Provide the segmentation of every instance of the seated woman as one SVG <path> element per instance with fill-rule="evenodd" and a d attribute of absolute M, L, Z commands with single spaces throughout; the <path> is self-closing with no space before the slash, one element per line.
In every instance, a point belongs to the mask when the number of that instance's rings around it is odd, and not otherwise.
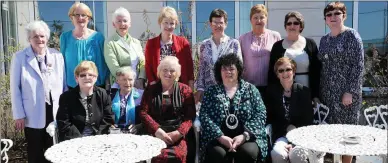
<path fill-rule="evenodd" d="M 312 125 L 313 121 L 313 110 L 310 93 L 310 89 L 306 86 L 294 82 L 294 78 L 297 67 L 295 61 L 287 57 L 281 57 L 274 65 L 274 71 L 281 83 L 274 83 L 268 86 L 266 96 L 268 100 L 267 103 L 268 123 L 272 124 L 273 130 L 273 140 L 276 140 L 272 151 L 271 152 L 272 161 L 278 163 L 286 163 L 289 161 L 292 163 L 307 163 L 307 151 L 297 146 L 295 147 L 285 138 L 287 132 L 298 127 Z"/>
<path fill-rule="evenodd" d="M 75 88 L 64 93 L 60 96 L 59 103 L 59 107 L 56 118 L 59 132 L 59 140 L 61 141 L 79 137 L 103 134 L 107 134 L 110 126 L 114 124 L 113 115 L 111 107 L 111 101 L 109 96 L 104 89 L 95 86 L 98 74 L 97 66 L 91 61 L 82 61 L 76 68 L 74 72 L 76 81 L 78 84 Z"/>
<path fill-rule="evenodd" d="M 115 77 L 116 81 L 119 87 L 119 89 L 111 92 L 112 106 L 112 110 L 114 114 L 115 120 L 115 126 L 122 129 L 127 128 L 131 125 L 136 124 L 136 121 L 140 121 L 134 117 L 136 117 L 136 107 L 140 104 L 142 95 L 144 91 L 139 89 L 134 88 L 134 84 L 137 76 L 134 70 L 129 66 L 125 66 L 117 69 Z"/>
<path fill-rule="evenodd" d="M 160 63 L 157 69 L 157 76 L 160 80 L 154 85 L 149 85 L 147 89 L 145 90 L 141 104 L 140 118 L 148 134 L 152 135 L 162 140 L 167 144 L 167 148 L 163 149 L 161 154 L 151 159 L 153 163 L 178 162 L 186 163 L 187 147 L 185 137 L 192 125 L 192 120 L 196 117 L 193 92 L 189 86 L 178 82 L 181 72 L 181 66 L 177 58 L 173 56 L 166 56 Z"/>
<path fill-rule="evenodd" d="M 228 162 L 232 160 L 239 163 L 250 163 L 263 162 L 267 154 L 267 145 L 265 129 L 266 111 L 265 107 L 258 90 L 255 86 L 241 79 L 243 68 L 242 62 L 237 55 L 232 53 L 222 56 L 216 61 L 214 71 L 216 80 L 218 84 L 209 87 L 205 92 L 199 117 L 202 127 L 201 139 L 200 144 L 201 156 L 207 163 Z"/>

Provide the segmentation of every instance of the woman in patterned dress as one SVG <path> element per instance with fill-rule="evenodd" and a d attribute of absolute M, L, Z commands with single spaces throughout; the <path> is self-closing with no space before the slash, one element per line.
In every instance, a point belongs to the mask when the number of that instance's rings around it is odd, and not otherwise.
<path fill-rule="evenodd" d="M 145 67 L 147 80 L 149 85 L 157 84 L 158 80 L 157 73 L 157 68 L 160 62 L 164 57 L 169 56 L 176 56 L 179 60 L 179 64 L 182 65 L 181 74 L 179 81 L 184 84 L 189 85 L 192 89 L 194 85 L 193 63 L 190 45 L 186 38 L 174 35 L 174 31 L 176 26 L 179 22 L 177 13 L 175 9 L 167 6 L 162 8 L 158 18 L 158 23 L 161 29 L 161 34 L 157 37 L 148 40 L 146 45 L 145 52 L 146 63 Z"/>
<path fill-rule="evenodd" d="M 267 154 L 267 142 L 265 128 L 266 110 L 258 90 L 255 86 L 241 79 L 243 70 L 243 66 L 241 60 L 237 55 L 232 53 L 220 57 L 214 65 L 215 78 L 218 84 L 210 86 L 205 92 L 201 109 L 200 116 L 199 114 L 202 130 L 200 141 L 200 151 L 201 159 L 207 163 L 225 163 L 233 160 L 237 163 L 250 163 L 263 162 Z"/>
<path fill-rule="evenodd" d="M 206 89 L 212 85 L 216 84 L 216 80 L 214 78 L 213 71 L 213 67 L 215 63 L 219 57 L 226 54 L 233 53 L 237 54 L 240 59 L 242 60 L 241 48 L 238 40 L 231 38 L 225 34 L 225 30 L 227 26 L 227 21 L 228 19 L 226 11 L 219 9 L 214 9 L 211 13 L 209 17 L 209 25 L 212 31 L 212 36 L 202 42 L 199 50 L 200 54 L 200 62 L 199 69 L 195 86 L 197 91 L 195 97 L 196 103 L 202 101 L 203 93 Z"/>
<path fill-rule="evenodd" d="M 165 163 L 169 162 L 178 163 L 186 163 L 187 149 L 187 134 L 192 125 L 192 121 L 195 117 L 195 110 L 193 93 L 190 87 L 182 83 L 178 82 L 179 77 L 181 73 L 181 66 L 179 63 L 177 58 L 173 56 L 166 56 L 160 63 L 157 69 L 158 70 L 157 77 L 161 80 L 153 85 L 151 85 L 145 90 L 141 104 L 140 118 L 148 133 L 162 140 L 167 144 L 167 148 L 162 149 L 161 154 L 151 159 L 153 163 Z"/>
<path fill-rule="evenodd" d="M 320 98 L 321 102 L 330 108 L 329 123 L 334 124 L 357 124 L 357 116 L 361 107 L 362 97 L 361 86 L 362 88 L 362 74 L 364 67 L 364 52 L 361 38 L 358 32 L 351 28 L 344 26 L 344 21 L 346 18 L 346 8 L 344 4 L 340 2 L 332 2 L 327 5 L 324 10 L 325 22 L 330 27 L 331 32 L 321 38 L 319 50 L 318 58 L 322 64 L 320 90 Z M 350 163 L 353 157 L 349 156 L 344 156 L 342 159 L 344 163 Z"/>

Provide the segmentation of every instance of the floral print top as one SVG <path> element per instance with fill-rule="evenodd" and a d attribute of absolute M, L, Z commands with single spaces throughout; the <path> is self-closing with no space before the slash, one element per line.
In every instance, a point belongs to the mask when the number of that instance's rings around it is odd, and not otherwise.
<path fill-rule="evenodd" d="M 245 130 L 253 136 L 261 152 L 262 159 L 266 158 L 267 152 L 267 141 L 265 128 L 266 118 L 266 109 L 259 92 L 255 86 L 241 79 L 239 82 L 239 87 L 232 100 L 234 106 L 237 106 L 237 117 L 239 122 L 243 125 Z M 226 119 L 226 116 L 224 108 L 230 105 L 229 98 L 225 99 L 225 89 L 223 84 L 218 84 L 209 87 L 205 92 L 200 111 L 199 117 L 201 124 L 202 131 L 200 139 L 200 148 L 201 156 L 205 156 L 206 148 L 211 141 L 223 135 L 223 131 L 221 130 L 221 126 Z"/>
<path fill-rule="evenodd" d="M 328 117 L 328 122 L 332 124 L 357 124 L 358 118 L 357 114 L 361 107 L 361 95 L 362 79 L 364 67 L 364 53 L 362 40 L 358 32 L 351 28 L 348 29 L 336 36 L 331 36 L 329 33 L 321 38 L 319 49 L 318 58 L 322 65 L 320 81 L 320 101 L 330 109 L 330 113 Z M 345 107 L 342 103 L 342 97 L 344 93 L 351 93 L 353 102 L 350 107 Z"/>
<path fill-rule="evenodd" d="M 203 91 L 210 86 L 216 84 L 216 81 L 214 75 L 213 68 L 215 63 L 218 58 L 219 57 L 226 54 L 233 53 L 237 54 L 241 59 L 242 62 L 242 57 L 241 48 L 238 40 L 236 39 L 229 38 L 228 36 L 224 36 L 221 40 L 221 44 L 217 47 L 214 42 L 212 38 L 212 37 L 203 41 L 201 45 L 199 50 L 200 54 L 199 69 L 195 83 L 195 86 L 197 90 L 201 90 Z"/>

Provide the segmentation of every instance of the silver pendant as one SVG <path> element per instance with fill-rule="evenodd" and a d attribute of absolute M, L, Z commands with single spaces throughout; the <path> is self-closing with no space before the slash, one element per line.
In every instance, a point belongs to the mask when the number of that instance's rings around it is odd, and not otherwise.
<path fill-rule="evenodd" d="M 232 129 L 232 130 L 237 128 L 238 124 L 238 120 L 236 115 L 234 114 L 229 114 L 226 119 L 225 122 L 226 122 L 226 126 L 230 129 Z M 234 123 L 233 125 L 230 125 L 229 122 Z"/>

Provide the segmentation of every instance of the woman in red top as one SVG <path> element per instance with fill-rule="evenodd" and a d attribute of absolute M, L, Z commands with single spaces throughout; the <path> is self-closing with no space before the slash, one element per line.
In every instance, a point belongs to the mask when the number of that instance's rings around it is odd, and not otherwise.
<path fill-rule="evenodd" d="M 186 163 L 187 149 L 187 142 L 192 140 L 187 140 L 187 134 L 192 125 L 192 121 L 195 117 L 195 112 L 194 97 L 191 88 L 184 83 L 177 82 L 177 80 L 181 74 L 181 66 L 178 62 L 178 58 L 171 56 L 166 56 L 161 62 L 157 69 L 157 76 L 160 80 L 156 84 L 148 86 L 143 95 L 141 105 L 140 118 L 145 129 L 146 134 L 152 135 L 162 140 L 167 144 L 167 148 L 161 150 L 161 154 L 153 158 L 152 159 L 152 163 L 160 163 L 175 162 Z"/>
<path fill-rule="evenodd" d="M 179 59 L 179 63 L 182 65 L 181 76 L 179 82 L 186 84 L 193 88 L 194 79 L 193 70 L 193 62 L 191 54 L 191 50 L 189 42 L 183 37 L 177 36 L 173 34 L 177 24 L 179 23 L 177 13 L 175 9 L 167 6 L 168 7 L 163 7 L 159 15 L 158 22 L 161 28 L 161 33 L 158 37 L 148 40 L 146 45 L 145 52 L 146 63 L 145 67 L 148 84 L 151 85 L 157 83 L 157 68 L 160 62 L 164 57 L 169 56 L 175 56 Z"/>

